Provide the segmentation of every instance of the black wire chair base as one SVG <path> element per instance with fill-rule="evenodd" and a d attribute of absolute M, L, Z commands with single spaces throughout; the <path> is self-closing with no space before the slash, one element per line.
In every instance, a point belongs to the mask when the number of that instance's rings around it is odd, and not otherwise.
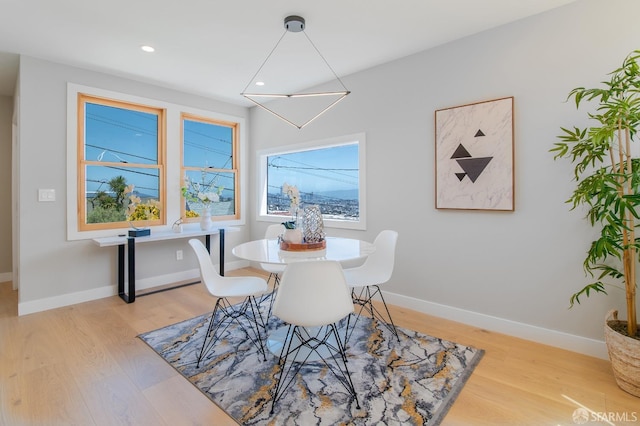
<path fill-rule="evenodd" d="M 277 292 L 278 287 L 280 280 L 280 274 L 272 272 L 269 275 L 267 279 L 267 285 L 273 277 L 274 282 L 272 291 L 265 294 L 261 296 L 260 301 L 260 306 L 268 299 L 270 300 L 269 305 L 268 312 L 267 312 L 265 324 L 268 324 L 269 319 L 271 316 L 273 306 Z"/>
<path fill-rule="evenodd" d="M 368 311 L 371 317 L 381 322 L 390 332 L 394 334 L 399 343 L 400 341 L 399 335 L 391 316 L 385 300 L 378 285 L 373 285 L 369 286 L 364 286 L 357 293 L 355 287 L 352 291 L 352 298 L 354 305 L 360 306 L 356 313 L 350 315 L 347 321 L 347 328 L 345 335 L 344 346 L 346 347 L 349 339 L 354 330 L 360 316 L 365 309 Z M 375 307 L 372 301 L 376 295 L 379 295 L 384 307 L 386 315 Z M 356 316 L 352 324 L 351 323 L 351 316 Z M 374 291 L 370 290 L 373 286 Z"/>
<path fill-rule="evenodd" d="M 258 349 L 258 353 L 262 355 L 264 361 L 266 361 L 266 352 L 264 343 L 259 328 L 266 329 L 265 323 L 256 300 L 254 296 L 248 296 L 240 305 L 233 305 L 225 298 L 218 298 L 210 318 L 208 327 L 201 350 L 197 359 L 197 367 L 199 368 L 201 360 L 212 350 L 215 344 L 229 327 L 233 323 L 237 324 L 245 333 L 253 345 Z"/>
<path fill-rule="evenodd" d="M 272 393 L 272 401 L 271 414 L 273 414 L 275 405 L 291 385 L 304 365 L 312 360 L 322 361 L 338 380 L 354 400 L 359 410 L 360 406 L 357 396 L 347 365 L 347 358 L 345 350 L 335 324 L 331 324 L 322 327 L 311 328 L 289 325 L 278 363 L 279 373 L 275 389 Z"/>

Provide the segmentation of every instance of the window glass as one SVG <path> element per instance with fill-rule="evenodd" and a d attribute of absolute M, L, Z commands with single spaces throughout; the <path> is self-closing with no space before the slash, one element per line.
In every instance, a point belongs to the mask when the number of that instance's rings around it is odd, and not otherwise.
<path fill-rule="evenodd" d="M 164 130 L 164 115 L 162 109 L 153 108 L 83 95 L 80 95 L 79 121 L 80 127 L 79 148 L 82 152 L 78 173 L 78 187 L 80 204 L 78 221 L 80 230 L 103 229 L 125 227 L 131 222 L 136 226 L 164 224 L 163 205 L 164 197 L 161 190 L 163 180 L 161 158 Z"/>
<path fill-rule="evenodd" d="M 185 218 L 187 204 L 181 190 L 187 177 L 196 182 L 202 178 L 216 186 L 218 200 L 210 208 L 214 220 L 223 221 L 227 224 L 244 224 L 240 207 L 248 192 L 240 190 L 240 162 L 244 160 L 243 153 L 239 148 L 246 138 L 240 128 L 246 123 L 243 117 L 228 115 L 178 104 L 69 83 L 67 87 L 67 162 L 66 208 L 71 214 L 67 215 L 67 239 L 76 240 L 121 234 L 132 226 L 157 228 L 160 232 L 181 221 L 198 222 L 197 218 Z M 195 203 L 191 212 L 199 216 L 201 209 Z"/>
<path fill-rule="evenodd" d="M 299 193 L 301 209 L 306 205 L 319 205 L 326 226 L 330 226 L 361 229 L 364 225 L 364 169 L 362 159 L 364 144 L 364 135 L 357 136 L 341 138 L 342 143 L 331 140 L 329 144 L 321 142 L 305 144 L 304 148 L 283 150 L 276 149 L 260 153 L 264 191 L 261 208 L 262 216 L 273 219 L 291 216 L 291 201 L 286 192 L 287 187 L 295 186 Z"/>
<path fill-rule="evenodd" d="M 85 158 L 89 160 L 145 164 L 158 164 L 158 122 L 159 118 L 157 114 L 100 104 L 87 102 L 86 106 L 85 139 Z"/>
<path fill-rule="evenodd" d="M 190 119 L 185 117 L 183 122 L 184 134 L 183 138 L 184 150 L 184 166 L 191 167 L 202 168 L 209 167 L 223 169 L 231 169 L 233 166 L 233 153 L 234 127 L 227 126 L 205 121 L 198 121 L 194 118 Z"/>
<path fill-rule="evenodd" d="M 201 216 L 204 207 L 208 204 L 212 215 L 212 220 L 235 219 L 239 218 L 239 201 L 237 195 L 238 180 L 237 141 L 238 124 L 200 117 L 184 113 L 182 117 L 183 141 L 182 167 L 184 203 L 182 207 L 182 216 L 186 222 L 195 221 Z"/>
<path fill-rule="evenodd" d="M 160 219 L 157 203 L 160 198 L 159 189 L 160 178 L 158 169 L 103 166 L 86 166 L 87 208 L 87 223 L 96 223 L 133 221 Z M 149 208 L 154 210 L 148 217 L 145 213 Z"/>

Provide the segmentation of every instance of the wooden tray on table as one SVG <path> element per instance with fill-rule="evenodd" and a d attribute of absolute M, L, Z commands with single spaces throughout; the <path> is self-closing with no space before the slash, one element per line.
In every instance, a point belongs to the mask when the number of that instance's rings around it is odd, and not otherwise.
<path fill-rule="evenodd" d="M 280 241 L 280 249 L 287 251 L 306 251 L 321 250 L 326 248 L 326 240 L 323 240 L 319 242 L 307 243 L 292 243 L 284 241 Z"/>

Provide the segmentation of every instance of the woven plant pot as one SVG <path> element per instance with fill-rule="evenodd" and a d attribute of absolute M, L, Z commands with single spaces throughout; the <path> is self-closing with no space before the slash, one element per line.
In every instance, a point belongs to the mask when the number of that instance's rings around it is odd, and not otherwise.
<path fill-rule="evenodd" d="M 618 320 L 617 316 L 618 314 L 617 310 L 610 310 L 606 317 L 605 324 L 605 340 L 614 375 L 618 386 L 623 390 L 635 396 L 640 397 L 640 340 L 634 339 L 621 334 L 615 331 L 611 326 L 617 323 L 627 324 L 625 321 Z"/>

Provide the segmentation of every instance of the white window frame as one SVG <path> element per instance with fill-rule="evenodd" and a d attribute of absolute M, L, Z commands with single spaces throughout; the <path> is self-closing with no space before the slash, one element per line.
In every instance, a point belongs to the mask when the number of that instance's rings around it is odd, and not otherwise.
<path fill-rule="evenodd" d="M 358 134 L 347 135 L 326 139 L 318 140 L 292 145 L 269 148 L 257 151 L 256 156 L 259 172 L 257 178 L 257 196 L 258 202 L 257 221 L 272 222 L 282 222 L 282 216 L 267 214 L 267 159 L 271 156 L 295 152 L 327 148 L 354 143 L 358 143 L 359 167 L 359 221 L 323 218 L 323 224 L 327 228 L 366 230 L 366 138 L 365 133 L 356 133 Z"/>

